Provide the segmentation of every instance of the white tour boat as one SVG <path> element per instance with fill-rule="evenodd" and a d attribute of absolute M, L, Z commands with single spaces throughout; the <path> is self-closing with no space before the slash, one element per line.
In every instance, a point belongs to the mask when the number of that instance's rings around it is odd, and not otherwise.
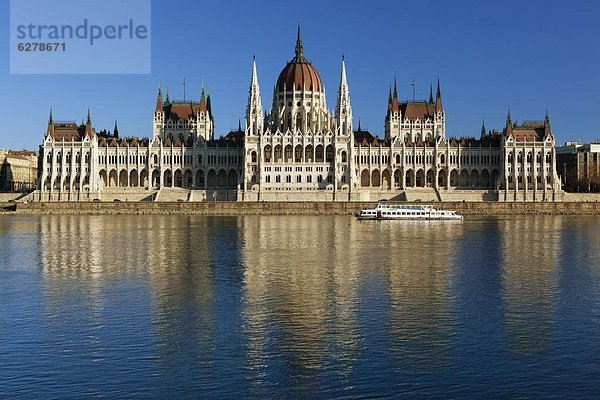
<path fill-rule="evenodd" d="M 357 218 L 363 220 L 462 220 L 463 216 L 458 214 L 454 211 L 442 210 L 437 210 L 431 206 L 427 205 L 404 205 L 380 203 L 373 209 L 366 209 L 359 211 L 356 215 Z"/>

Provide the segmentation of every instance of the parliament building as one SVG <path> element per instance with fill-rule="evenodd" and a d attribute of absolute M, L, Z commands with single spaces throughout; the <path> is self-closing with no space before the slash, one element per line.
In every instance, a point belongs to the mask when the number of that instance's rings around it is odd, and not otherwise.
<path fill-rule="evenodd" d="M 328 111 L 325 88 L 316 69 L 305 56 L 299 27 L 294 55 L 279 74 L 273 92 L 272 104 L 269 110 L 263 109 L 256 61 L 253 59 L 244 126 L 215 139 L 215 124 L 210 96 L 202 92 L 199 101 L 174 101 L 158 89 L 151 138 L 120 136 L 116 123 L 112 132 L 94 130 L 89 109 L 86 121 L 81 123 L 55 121 L 51 112 L 41 149 L 39 180 L 35 199 L 42 201 L 267 201 L 366 201 L 387 200 L 456 201 L 556 201 L 561 194 L 561 183 L 556 170 L 555 142 L 547 112 L 544 121 L 513 123 L 509 110 L 503 131 L 481 129 L 479 137 L 452 138 L 446 136 L 446 118 L 439 79 L 435 93 L 430 87 L 429 99 L 422 101 L 399 101 L 396 84 L 389 90 L 383 135 L 378 136 L 354 126 L 345 62 L 342 58 L 339 84 L 334 112 Z"/>

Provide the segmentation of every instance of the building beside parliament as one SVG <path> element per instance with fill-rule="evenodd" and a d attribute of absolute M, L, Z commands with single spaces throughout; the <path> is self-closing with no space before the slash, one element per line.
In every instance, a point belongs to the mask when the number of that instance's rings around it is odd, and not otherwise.
<path fill-rule="evenodd" d="M 24 192 L 36 189 L 36 183 L 38 175 L 38 152 L 23 150 L 22 151 L 8 150 L 9 151 L 0 150 L 0 192 Z"/>
<path fill-rule="evenodd" d="M 561 185 L 556 169 L 555 143 L 547 113 L 543 121 L 514 123 L 509 111 L 503 131 L 488 131 L 482 126 L 479 138 L 453 138 L 446 135 L 446 118 L 439 79 L 435 94 L 430 87 L 429 99 L 422 101 L 399 101 L 396 85 L 390 88 L 382 138 L 353 125 L 352 110 L 343 57 L 334 112 L 328 111 L 325 88 L 316 69 L 305 56 L 299 27 L 294 55 L 280 73 L 275 85 L 270 110 L 263 110 L 256 60 L 253 60 L 244 125 L 217 140 L 210 96 L 202 92 L 199 101 L 175 101 L 164 97 L 159 87 L 153 118 L 152 136 L 148 138 L 120 137 L 117 125 L 112 132 L 94 130 L 89 110 L 86 123 L 55 122 L 51 113 L 41 149 L 41 169 L 36 200 L 49 201 L 129 200 L 184 201 L 223 200 L 252 201 L 371 201 L 382 199 L 552 201 L 560 199 Z"/>

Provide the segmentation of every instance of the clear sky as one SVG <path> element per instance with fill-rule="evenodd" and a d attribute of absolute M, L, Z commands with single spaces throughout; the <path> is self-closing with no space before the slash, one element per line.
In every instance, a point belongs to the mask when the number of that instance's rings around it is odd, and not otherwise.
<path fill-rule="evenodd" d="M 329 109 L 334 108 L 339 80 L 341 56 L 345 54 L 355 128 L 360 118 L 363 127 L 382 137 L 389 83 L 396 77 L 400 98 L 412 98 L 411 81 L 416 80 L 417 98 L 426 99 L 431 83 L 440 77 L 447 122 L 447 136 L 478 135 L 483 117 L 487 128 L 503 129 L 508 105 L 514 120 L 542 120 L 548 107 L 553 131 L 558 143 L 576 139 L 590 141 L 600 138 L 600 129 L 596 120 L 600 111 L 600 1 L 426 1 L 380 1 L 358 2 L 334 1 L 224 1 L 154 0 L 152 4 L 152 73 L 148 75 L 9 75 L 9 30 L 0 34 L 0 148 L 36 148 L 41 143 L 51 105 L 57 120 L 81 120 L 90 106 L 95 129 L 110 129 L 118 118 L 121 135 L 149 136 L 158 83 L 169 86 L 171 98 L 181 99 L 183 77 L 187 83 L 187 97 L 200 97 L 201 81 L 211 93 L 217 136 L 237 126 L 238 117 L 244 116 L 250 78 L 252 54 L 256 54 L 263 106 L 269 109 L 272 102 L 272 89 L 279 73 L 293 55 L 297 19 L 301 20 L 305 55 L 318 70 L 326 88 Z M 9 25 L 9 0 L 0 0 L 0 26 Z"/>

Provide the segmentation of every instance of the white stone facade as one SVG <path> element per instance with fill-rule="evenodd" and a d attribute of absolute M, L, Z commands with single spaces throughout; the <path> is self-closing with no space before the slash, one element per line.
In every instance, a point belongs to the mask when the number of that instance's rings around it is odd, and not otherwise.
<path fill-rule="evenodd" d="M 199 102 L 163 100 L 159 88 L 153 120 L 152 136 L 148 139 L 119 138 L 116 123 L 114 133 L 93 131 L 90 114 L 85 124 L 54 122 L 51 114 L 41 151 L 42 162 L 38 198 L 47 201 L 71 201 L 115 198 L 157 200 L 318 201 L 357 201 L 385 199 L 409 199 L 409 193 L 432 192 L 434 201 L 462 195 L 467 199 L 477 192 L 481 198 L 505 201 L 557 201 L 561 186 L 556 169 L 555 145 L 548 117 L 542 122 L 512 123 L 509 113 L 503 132 L 481 130 L 480 138 L 446 138 L 446 121 L 439 80 L 434 100 L 432 87 L 427 101 L 398 101 L 396 85 L 389 92 L 383 139 L 359 128 L 354 131 L 345 60 L 342 60 L 335 112 L 328 111 L 325 88 L 316 70 L 304 55 L 299 31 L 294 57 L 283 69 L 274 88 L 272 106 L 268 112 L 263 111 L 256 60 L 253 59 L 244 130 L 231 131 L 223 138 L 215 140 L 215 125 L 209 97 L 202 91 Z"/>

